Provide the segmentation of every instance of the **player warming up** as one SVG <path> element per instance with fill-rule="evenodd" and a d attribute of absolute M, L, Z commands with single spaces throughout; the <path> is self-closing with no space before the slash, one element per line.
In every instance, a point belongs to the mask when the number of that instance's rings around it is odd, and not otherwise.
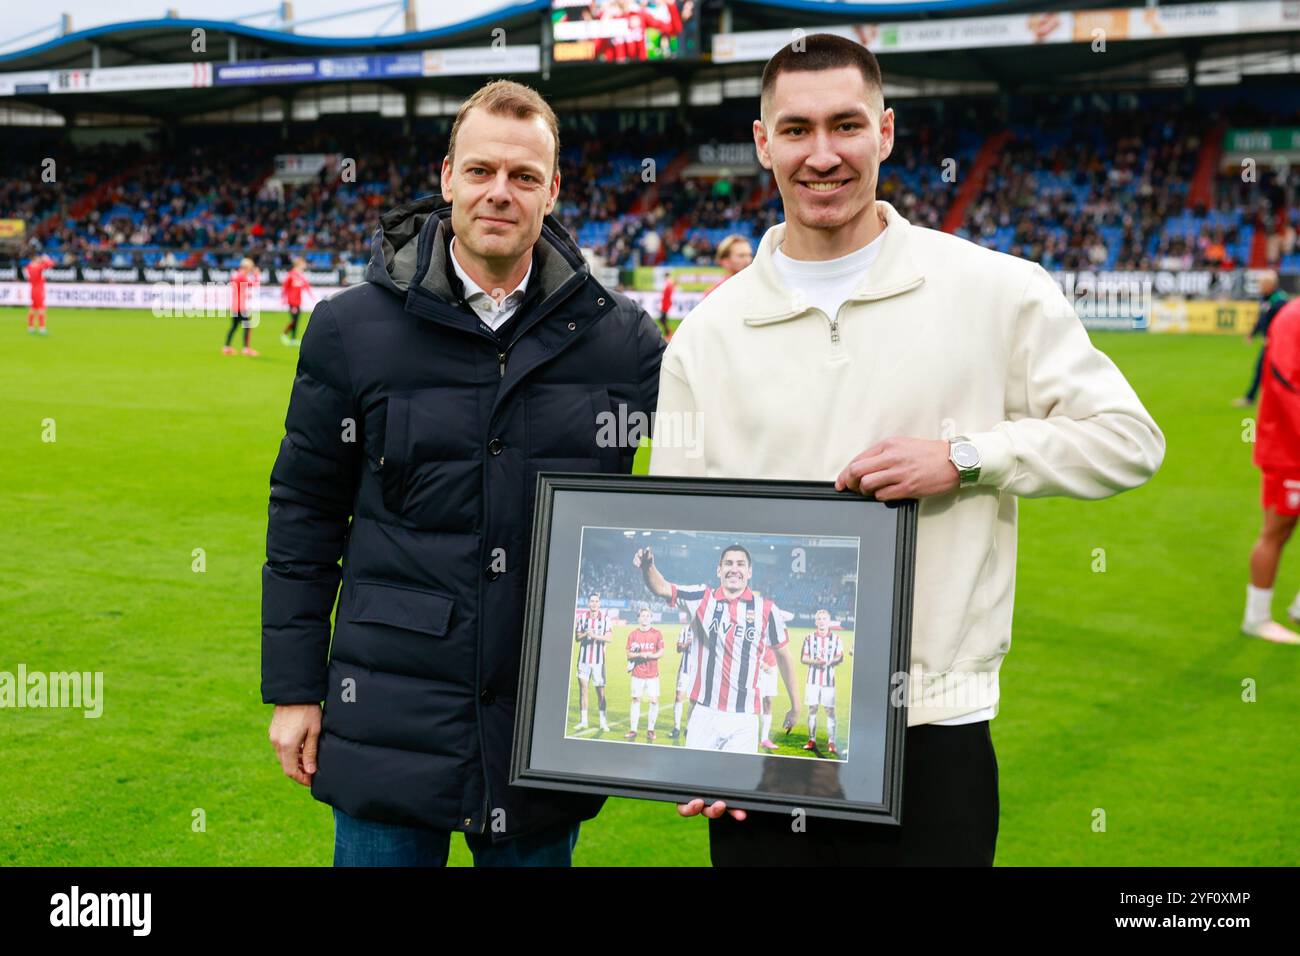
<path fill-rule="evenodd" d="M 837 755 L 835 740 L 836 729 L 835 706 L 835 668 L 844 661 L 844 651 L 841 638 L 830 629 L 830 613 L 824 609 L 819 609 L 815 615 L 815 630 L 805 638 L 802 650 L 802 661 L 808 668 L 805 700 L 809 708 L 808 727 L 808 740 L 803 749 L 816 751 L 816 729 L 818 706 L 824 707 L 827 715 L 827 749 L 830 755 Z"/>
<path fill-rule="evenodd" d="M 295 347 L 299 345 L 297 329 L 304 294 L 316 297 L 305 274 L 306 260 L 300 256 L 293 260 L 293 267 L 285 276 L 281 289 L 281 300 L 288 308 L 290 320 L 282 332 L 281 341 L 283 345 Z"/>
<path fill-rule="evenodd" d="M 605 690 L 605 651 L 610 638 L 608 612 L 601 608 L 599 592 L 589 595 L 588 608 L 578 611 L 575 627 L 575 639 L 580 645 L 577 669 L 580 701 L 580 722 L 575 726 L 574 731 L 588 729 L 588 717 L 589 686 L 595 686 L 598 698 L 600 731 L 609 731 Z"/>
<path fill-rule="evenodd" d="M 1247 590 L 1247 605 L 1242 630 L 1247 635 L 1285 644 L 1300 644 L 1300 635 L 1272 619 L 1273 589 L 1283 549 L 1293 533 L 1300 513 L 1300 300 L 1294 300 L 1280 310 L 1270 326 L 1264 361 L 1254 456 L 1254 462 L 1262 471 L 1263 526 L 1250 556 L 1250 583 Z M 1287 611 L 1292 621 L 1300 625 L 1300 593 Z"/>
<path fill-rule="evenodd" d="M 243 346 L 242 353 L 247 356 L 258 356 L 258 352 L 251 348 L 250 341 L 252 323 L 251 318 L 252 295 L 260 282 L 260 277 L 252 259 L 244 258 L 237 269 L 232 273 L 230 281 L 231 325 L 226 338 L 223 354 L 231 355 L 236 353 L 230 342 L 237 328 L 243 327 Z"/>
<path fill-rule="evenodd" d="M 686 731 L 687 748 L 754 754 L 759 746 L 759 663 L 764 645 L 772 647 L 792 705 L 782 724 L 788 730 L 797 723 L 800 707 L 783 615 L 771 599 L 757 598 L 750 588 L 752 565 L 750 553 L 740 545 L 730 545 L 722 552 L 717 570 L 719 584 L 715 589 L 707 585 L 682 586 L 668 582 L 655 565 L 652 548 L 639 549 L 632 563 L 641 570 L 647 587 L 652 593 L 668 599 L 672 608 L 683 604 L 693 628 L 694 676 L 689 695 L 693 705 Z"/>
<path fill-rule="evenodd" d="M 631 671 L 631 696 L 630 719 L 631 728 L 625 736 L 626 740 L 635 740 L 638 735 L 641 699 L 646 699 L 648 706 L 646 740 L 653 743 L 656 736 L 655 728 L 659 706 L 659 661 L 664 652 L 664 641 L 662 633 L 651 625 L 652 612 L 648 606 L 642 606 L 638 613 L 638 626 L 629 633 L 627 644 L 627 657 Z"/>
<path fill-rule="evenodd" d="M 29 334 L 38 332 L 42 335 L 47 334 L 46 323 L 45 284 L 44 272 L 55 264 L 53 259 L 44 253 L 29 261 L 25 271 L 30 285 L 31 303 L 29 309 L 27 330 Z"/>

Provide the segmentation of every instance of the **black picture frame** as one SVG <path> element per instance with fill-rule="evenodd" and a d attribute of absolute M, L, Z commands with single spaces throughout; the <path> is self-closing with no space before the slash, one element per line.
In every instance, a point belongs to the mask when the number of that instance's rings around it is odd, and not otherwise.
<path fill-rule="evenodd" d="M 725 800 L 729 807 L 899 825 L 907 701 L 898 684 L 909 668 L 917 501 L 879 502 L 851 492 L 836 492 L 832 483 L 631 476 L 541 472 L 537 480 L 511 775 L 511 785 L 684 803 L 696 797 Z M 861 646 L 864 625 L 877 637 L 853 660 L 850 722 L 855 741 L 843 760 L 794 759 L 786 756 L 661 747 L 628 747 L 617 740 L 575 740 L 556 719 L 557 707 L 570 714 L 573 626 L 583 535 L 588 527 L 624 533 L 661 534 L 844 535 L 859 539 L 854 588 L 854 626 Z M 868 565 L 878 572 L 864 585 L 861 570 Z M 679 516 L 669 519 L 629 520 L 655 514 Z M 590 521 L 595 525 L 579 524 L 577 546 L 573 548 L 574 523 Z M 601 515 L 619 514 L 614 524 L 601 524 Z"/>

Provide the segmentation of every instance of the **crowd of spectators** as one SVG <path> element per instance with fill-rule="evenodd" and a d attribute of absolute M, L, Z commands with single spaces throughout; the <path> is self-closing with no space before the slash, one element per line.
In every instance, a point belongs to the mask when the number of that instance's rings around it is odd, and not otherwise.
<path fill-rule="evenodd" d="M 924 115 L 899 129 L 894 152 L 882 167 L 878 193 L 912 222 L 939 229 L 958 198 L 981 145 L 997 134 L 1005 137 L 961 216 L 957 234 L 1055 269 L 1232 269 L 1249 263 L 1255 231 L 1261 228 L 1270 264 L 1296 259 L 1295 185 L 1285 168 L 1261 168 L 1253 178 L 1216 174 L 1208 204 L 1188 203 L 1203 140 L 1218 120 L 1195 108 L 1119 111 L 1087 118 L 1046 113 L 1030 121 L 997 121 L 969 105 L 961 116 Z M 323 130 L 299 135 L 286 147 L 270 129 L 249 136 L 231 128 L 149 149 L 134 143 L 59 152 L 61 165 L 51 177 L 36 148 L 10 150 L 0 162 L 0 217 L 25 220 L 35 249 L 87 265 L 222 265 L 249 254 L 264 265 L 280 265 L 302 253 L 316 269 L 364 263 L 382 210 L 436 190 L 444 141 L 431 135 L 398 136 L 384 131 Z M 686 175 L 703 137 L 699 130 L 678 125 L 659 133 L 567 137 L 561 157 L 562 187 L 556 214 L 582 245 L 612 267 L 708 264 L 721 237 L 736 232 L 756 243 L 783 215 L 770 171 L 757 169 Z M 334 152 L 352 160 L 351 176 L 332 166 L 306 183 L 274 179 L 274 157 L 282 152 Z M 708 126 L 708 140 L 722 144 L 746 142 L 749 128 L 738 121 Z M 1259 124 L 1280 125 L 1288 119 L 1261 114 Z"/>

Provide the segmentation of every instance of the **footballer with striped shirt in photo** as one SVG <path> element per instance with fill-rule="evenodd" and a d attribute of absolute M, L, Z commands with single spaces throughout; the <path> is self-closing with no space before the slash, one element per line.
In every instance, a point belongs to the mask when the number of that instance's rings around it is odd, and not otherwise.
<path fill-rule="evenodd" d="M 589 686 L 594 686 L 598 697 L 599 727 L 602 732 L 610 731 L 607 716 L 605 665 L 607 644 L 611 639 L 608 611 L 602 609 L 600 594 L 594 592 L 589 595 L 587 608 L 576 611 L 575 639 L 580 645 L 577 669 L 580 703 L 580 720 L 573 730 L 578 731 L 589 728 L 588 717 Z"/>
<path fill-rule="evenodd" d="M 691 650 L 693 641 L 691 624 L 689 622 L 680 629 L 676 643 L 676 648 L 679 655 L 679 661 L 674 709 L 674 726 L 669 737 L 675 741 L 682 737 L 682 722 L 683 710 L 689 700 L 690 689 L 694 679 L 692 668 L 693 657 Z"/>
<path fill-rule="evenodd" d="M 815 613 L 815 630 L 804 638 L 801 656 L 802 663 L 808 667 L 805 698 L 809 711 L 808 722 L 808 740 L 803 749 L 816 752 L 816 731 L 818 707 L 824 707 L 827 715 L 827 752 L 836 757 L 835 680 L 835 668 L 843 663 L 845 655 L 841 638 L 830 629 L 831 618 L 828 610 L 820 609 Z"/>
<path fill-rule="evenodd" d="M 787 732 L 798 722 L 800 706 L 784 615 L 771 599 L 757 597 L 750 588 L 752 561 L 749 550 L 737 544 L 726 547 L 719 558 L 717 588 L 704 584 L 685 586 L 669 583 L 655 565 L 652 548 L 637 549 L 632 563 L 641 570 L 647 589 L 669 601 L 669 607 L 684 606 L 693 628 L 693 674 L 689 695 L 693 705 L 686 731 L 686 748 L 756 754 L 760 740 L 760 666 L 764 646 L 771 647 L 792 705 L 782 723 Z"/>
<path fill-rule="evenodd" d="M 772 711 L 773 701 L 778 691 L 776 657 L 771 647 L 766 645 L 760 665 L 759 685 L 762 704 L 760 738 L 760 747 L 769 752 L 776 752 L 779 748 L 771 739 Z M 791 611 L 781 611 L 782 622 L 787 625 L 796 617 Z"/>

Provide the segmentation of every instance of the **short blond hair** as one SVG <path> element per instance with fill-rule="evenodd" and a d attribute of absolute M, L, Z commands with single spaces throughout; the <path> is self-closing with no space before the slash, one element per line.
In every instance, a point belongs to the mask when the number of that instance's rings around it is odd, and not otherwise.
<path fill-rule="evenodd" d="M 482 87 L 461 104 L 451 128 L 448 150 L 448 160 L 453 163 L 457 134 L 464 118 L 473 108 L 481 108 L 494 115 L 511 117 L 522 120 L 537 116 L 541 117 L 553 137 L 554 149 L 552 175 L 559 170 L 560 137 L 557 116 L 549 104 L 532 88 L 510 80 L 496 80 Z"/>
<path fill-rule="evenodd" d="M 750 244 L 749 239 L 745 236 L 738 234 L 730 234 L 723 239 L 717 246 L 715 254 L 715 261 L 719 262 L 728 257 L 733 246 L 738 242 L 743 242 L 748 245 Z"/>

